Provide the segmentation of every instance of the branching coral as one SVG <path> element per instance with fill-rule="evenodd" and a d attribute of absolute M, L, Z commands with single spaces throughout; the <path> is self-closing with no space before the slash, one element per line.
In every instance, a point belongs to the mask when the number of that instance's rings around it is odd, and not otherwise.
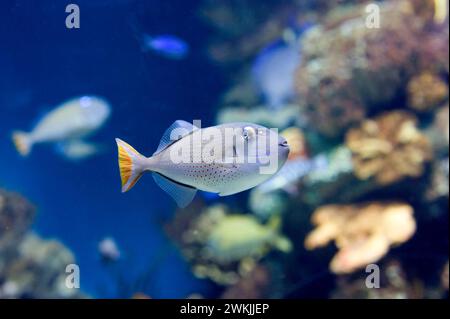
<path fill-rule="evenodd" d="M 356 176 L 361 179 L 367 179 L 373 176 L 377 182 L 382 185 L 386 185 L 400 180 L 405 177 L 417 177 L 423 174 L 424 164 L 432 158 L 432 153 L 431 146 L 427 138 L 420 132 L 416 126 L 416 118 L 411 114 L 401 111 L 394 111 L 383 114 L 372 120 L 367 120 L 362 123 L 360 127 L 352 129 L 347 133 L 346 140 L 346 144 L 353 153 L 353 163 Z"/>
<path fill-rule="evenodd" d="M 330 263 L 330 269 L 335 273 L 350 273 L 369 264 L 377 261 L 389 251 L 390 246 L 403 243 L 411 238 L 415 231 L 416 225 L 413 215 L 413 209 L 408 204 L 391 202 L 387 203 L 379 202 L 374 202 L 369 204 L 357 205 L 333 205 L 323 206 L 316 210 L 312 217 L 312 223 L 317 227 L 306 237 L 305 244 L 306 249 L 314 249 L 325 245 L 334 240 L 339 250 Z"/>
<path fill-rule="evenodd" d="M 444 82 L 441 78 L 429 72 L 425 72 L 412 78 L 408 84 L 408 98 L 410 107 L 418 111 L 429 111 L 442 104 L 448 97 L 448 84 Z"/>

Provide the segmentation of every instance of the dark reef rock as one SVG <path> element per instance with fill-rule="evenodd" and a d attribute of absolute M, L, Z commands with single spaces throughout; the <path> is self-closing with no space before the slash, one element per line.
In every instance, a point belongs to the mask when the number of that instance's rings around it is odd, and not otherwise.
<path fill-rule="evenodd" d="M 64 245 L 57 241 L 41 239 L 38 235 L 31 233 L 29 229 L 35 214 L 35 209 L 28 201 L 19 195 L 0 190 L 0 298 L 79 298 L 83 296 L 77 288 L 71 289 L 66 287 L 66 266 L 75 262 L 74 256 Z"/>

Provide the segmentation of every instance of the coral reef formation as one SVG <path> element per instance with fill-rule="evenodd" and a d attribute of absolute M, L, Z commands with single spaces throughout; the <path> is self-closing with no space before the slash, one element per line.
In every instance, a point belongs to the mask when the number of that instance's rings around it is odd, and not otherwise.
<path fill-rule="evenodd" d="M 75 261 L 73 254 L 58 241 L 41 239 L 38 235 L 31 233 L 29 229 L 34 217 L 34 207 L 19 195 L 0 190 L 0 298 L 79 298 L 84 296 L 79 290 L 66 287 L 66 267 Z"/>
<path fill-rule="evenodd" d="M 222 67 L 230 85 L 218 103 L 218 122 L 247 121 L 278 128 L 291 138 L 291 156 L 281 171 L 269 181 L 251 190 L 245 201 L 253 216 L 235 214 L 245 210 L 240 199 L 233 203 L 233 214 L 228 206 L 196 207 L 190 221 L 184 223 L 177 241 L 198 277 L 210 279 L 226 287 L 222 294 L 229 297 L 262 297 L 257 292 L 274 283 L 273 265 L 279 267 L 295 292 L 291 294 L 284 285 L 280 295 L 303 296 L 296 284 L 316 275 L 331 260 L 325 289 L 317 289 L 320 297 L 351 298 L 441 298 L 448 282 L 448 263 L 442 275 L 442 284 L 437 288 L 436 282 L 442 271 L 442 259 L 448 260 L 448 215 L 449 96 L 448 17 L 441 0 L 329 1 L 269 1 L 261 7 L 248 1 L 223 1 L 206 0 L 201 15 L 215 31 L 208 48 L 210 58 Z M 299 65 L 294 76 L 296 93 L 276 108 L 271 108 L 252 81 L 255 62 L 270 49 L 281 43 L 287 44 L 293 39 L 298 42 Z M 283 233 L 276 231 L 277 236 L 293 242 L 287 254 L 266 253 L 278 246 L 273 241 L 249 245 L 248 238 L 243 239 L 240 226 L 252 229 L 265 229 L 278 218 L 283 222 Z M 375 262 L 380 266 L 382 286 L 378 289 L 368 289 L 360 270 Z M 405 255 L 424 254 L 423 242 L 434 249 L 433 261 L 422 267 Z M 380 24 L 368 19 L 372 11 L 367 9 L 379 9 Z M 333 248 L 316 250 L 333 241 L 338 249 L 336 254 Z M 309 234 L 309 217 L 315 227 Z M 303 239 L 306 250 L 297 244 Z M 260 230 L 247 232 L 254 236 Z"/>
<path fill-rule="evenodd" d="M 312 217 L 312 222 L 317 228 L 312 231 L 305 240 L 305 248 L 314 249 L 325 245 L 334 240 L 339 251 L 334 257 L 330 264 L 331 271 L 335 273 L 350 273 L 369 264 L 377 261 L 389 251 L 390 246 L 400 244 L 410 239 L 416 229 L 416 223 L 414 219 L 412 207 L 404 203 L 387 203 L 376 202 L 362 205 L 329 205 L 321 207 L 315 211 Z"/>
<path fill-rule="evenodd" d="M 367 274 L 340 278 L 337 282 L 337 287 L 332 294 L 332 298 L 339 299 L 408 299 L 431 298 L 438 298 L 444 295 L 440 286 L 431 287 L 427 287 L 424 282 L 417 278 L 408 278 L 403 265 L 398 260 L 389 260 L 379 266 L 379 271 L 380 279 L 368 285 L 367 278 Z"/>
<path fill-rule="evenodd" d="M 393 183 L 400 180 L 405 177 L 417 177 L 422 175 L 424 170 L 424 164 L 431 159 L 432 155 L 431 145 L 425 135 L 420 132 L 416 126 L 417 120 L 413 115 L 403 111 L 394 111 L 383 114 L 372 120 L 365 120 L 360 127 L 349 130 L 346 137 L 346 144 L 353 153 L 353 162 L 356 176 L 361 179 L 366 179 L 374 177 L 378 183 L 384 185 Z"/>
<path fill-rule="evenodd" d="M 260 265 L 256 265 L 250 272 L 246 277 L 242 278 L 235 284 L 228 287 L 221 296 L 221 298 L 226 299 L 259 299 L 266 298 L 269 294 L 269 288 L 271 281 L 271 276 L 270 272 L 267 267 Z"/>
<path fill-rule="evenodd" d="M 376 110 L 383 104 L 390 103 L 400 95 L 406 82 L 420 70 L 425 69 L 448 73 L 448 47 L 444 43 L 447 39 L 441 35 L 431 34 L 425 26 L 429 22 L 426 15 L 416 15 L 414 4 L 409 1 L 388 1 L 378 4 L 383 21 L 378 29 L 366 27 L 366 14 L 363 6 L 356 6 L 344 11 L 339 20 L 331 16 L 306 34 L 302 42 L 303 61 L 297 73 L 297 88 L 306 106 L 313 123 L 312 128 L 326 136 L 333 137 L 341 134 L 352 124 L 361 121 L 369 111 Z M 343 10 L 338 7 L 335 11 Z"/>
<path fill-rule="evenodd" d="M 412 78 L 409 82 L 407 87 L 408 93 L 408 105 L 413 109 L 420 111 L 427 111 L 432 110 L 436 107 L 439 106 L 448 99 L 448 85 L 439 77 L 429 72 L 425 72 Z"/>

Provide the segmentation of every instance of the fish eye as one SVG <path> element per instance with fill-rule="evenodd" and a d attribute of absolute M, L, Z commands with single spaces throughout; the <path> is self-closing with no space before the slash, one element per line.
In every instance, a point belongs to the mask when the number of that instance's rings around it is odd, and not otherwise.
<path fill-rule="evenodd" d="M 254 128 L 249 126 L 248 127 L 244 127 L 243 132 L 243 136 L 244 140 L 248 141 L 251 138 L 255 136 L 256 132 Z"/>

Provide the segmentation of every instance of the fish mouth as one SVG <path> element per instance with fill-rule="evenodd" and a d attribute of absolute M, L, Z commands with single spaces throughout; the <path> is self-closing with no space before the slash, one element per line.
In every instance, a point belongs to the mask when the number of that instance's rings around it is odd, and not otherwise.
<path fill-rule="evenodd" d="M 277 145 L 280 145 L 278 146 L 287 147 L 288 149 L 289 146 L 286 140 L 285 140 Z"/>

